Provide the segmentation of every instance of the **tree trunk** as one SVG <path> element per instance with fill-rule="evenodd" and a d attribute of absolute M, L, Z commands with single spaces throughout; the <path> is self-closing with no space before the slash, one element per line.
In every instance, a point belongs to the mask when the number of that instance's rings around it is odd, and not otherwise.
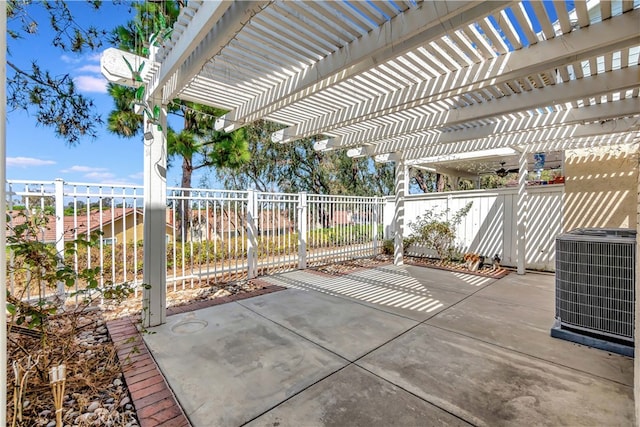
<path fill-rule="evenodd" d="M 437 192 L 444 192 L 445 190 L 446 180 L 446 176 L 442 174 L 437 174 Z"/>
<path fill-rule="evenodd" d="M 182 177 L 181 181 L 182 193 L 184 197 L 180 204 L 180 229 L 183 240 L 186 240 L 189 232 L 189 227 L 191 211 L 190 206 L 190 199 L 189 201 L 193 167 L 191 161 L 191 156 L 184 156 L 182 166 Z"/>
<path fill-rule="evenodd" d="M 417 184 L 423 193 L 428 193 L 429 191 L 428 184 L 425 177 L 424 172 L 420 170 L 417 170 L 415 174 L 414 178 Z"/>

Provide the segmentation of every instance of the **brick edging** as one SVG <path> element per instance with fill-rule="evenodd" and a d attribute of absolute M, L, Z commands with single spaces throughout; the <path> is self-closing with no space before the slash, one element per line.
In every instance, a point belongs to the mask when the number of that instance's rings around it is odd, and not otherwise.
<path fill-rule="evenodd" d="M 116 349 L 122 372 L 140 423 L 140 427 L 190 427 L 191 425 L 146 346 L 136 326 L 134 318 L 131 316 L 107 322 L 109 333 Z"/>
<path fill-rule="evenodd" d="M 255 285 L 262 286 L 262 289 L 258 289 L 246 292 L 207 300 L 196 301 L 186 305 L 170 307 L 167 308 L 167 316 L 170 316 L 183 313 L 202 309 L 222 304 L 262 295 L 267 294 L 286 289 L 286 288 L 280 286 L 274 285 L 260 279 L 251 279 L 250 282 Z"/>
<path fill-rule="evenodd" d="M 145 344 L 141 334 L 136 325 L 137 321 L 132 315 L 107 322 L 108 331 L 116 350 L 123 375 L 126 384 L 141 427 L 192 427 L 189 421 Z M 167 308 L 168 316 L 201 309 L 226 303 L 275 292 L 286 289 L 259 279 L 253 279 L 251 282 L 264 288 L 252 291 L 209 300 L 199 301 L 186 305 Z"/>

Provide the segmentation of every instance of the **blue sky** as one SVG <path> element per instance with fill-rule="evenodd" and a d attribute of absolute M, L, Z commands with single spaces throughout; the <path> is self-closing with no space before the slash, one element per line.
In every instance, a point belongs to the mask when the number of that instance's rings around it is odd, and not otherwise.
<path fill-rule="evenodd" d="M 75 146 L 69 146 L 61 139 L 56 137 L 53 129 L 38 125 L 33 115 L 23 111 L 8 112 L 7 123 L 7 179 L 50 180 L 60 178 L 70 182 L 133 184 L 142 184 L 143 156 L 142 138 L 123 139 L 108 133 L 104 124 L 98 126 L 98 139 L 86 138 Z M 28 67 L 31 61 L 36 60 L 42 69 L 50 70 L 53 75 L 70 74 L 81 92 L 93 99 L 98 111 L 105 120 L 114 103 L 106 93 L 106 82 L 100 72 L 99 62 L 100 51 L 77 55 L 54 48 L 51 43 L 51 32 L 41 7 L 33 7 L 32 12 L 39 25 L 38 35 L 20 40 L 8 39 L 9 61 Z M 106 0 L 98 12 L 93 11 L 84 2 L 70 1 L 69 5 L 77 21 L 84 26 L 92 25 L 109 30 L 130 19 L 126 5 L 114 6 Z M 173 186 L 179 183 L 179 166 L 169 170 L 167 184 Z"/>

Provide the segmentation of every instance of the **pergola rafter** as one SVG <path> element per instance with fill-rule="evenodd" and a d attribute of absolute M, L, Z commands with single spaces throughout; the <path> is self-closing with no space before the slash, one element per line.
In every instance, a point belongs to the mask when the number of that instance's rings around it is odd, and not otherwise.
<path fill-rule="evenodd" d="M 369 70 L 377 63 L 381 63 L 398 56 L 444 34 L 447 30 L 452 29 L 457 21 L 471 22 L 509 3 L 503 1 L 481 2 L 467 1 L 465 2 L 430 2 L 420 3 L 420 7 L 408 8 L 404 13 L 396 15 L 368 33 L 347 43 L 343 46 L 336 46 L 336 50 L 311 66 L 284 80 L 276 86 L 244 104 L 232 109 L 225 120 L 236 122 L 234 128 L 271 114 L 307 97 L 309 94 L 328 89 L 339 82 Z M 340 2 L 311 2 L 304 7 L 316 10 L 319 14 L 329 17 L 330 9 Z"/>
<path fill-rule="evenodd" d="M 329 147 L 347 147 L 359 144 L 363 142 L 372 143 L 378 143 L 390 138 L 395 138 L 431 129 L 445 128 L 451 126 L 485 118 L 499 117 L 516 112 L 545 108 L 550 105 L 569 102 L 576 99 L 577 88 L 580 89 L 580 99 L 587 99 L 600 97 L 614 91 L 625 91 L 638 86 L 638 65 L 631 67 L 630 73 L 623 69 L 570 81 L 562 84 L 551 85 L 535 91 L 518 94 L 506 95 L 490 102 L 479 103 L 462 108 L 451 109 L 441 108 L 437 112 L 433 113 L 423 108 L 417 108 L 403 111 L 397 115 L 388 115 L 381 120 L 371 121 L 377 125 L 363 129 L 357 129 L 335 138 L 329 140 Z M 398 146 L 397 151 L 411 146 L 406 147 Z"/>
<path fill-rule="evenodd" d="M 568 146 L 570 140 L 588 137 L 603 136 L 618 136 L 623 133 L 626 138 L 625 142 L 640 141 L 631 131 L 637 130 L 640 126 L 640 119 L 636 118 L 606 120 L 599 123 L 563 125 L 544 128 L 537 128 L 530 130 L 518 132 L 505 132 L 490 137 L 461 140 L 447 144 L 443 144 L 428 146 L 423 146 L 404 151 L 404 155 L 410 159 L 414 159 L 414 163 L 420 163 L 420 158 L 452 154 L 470 151 L 476 151 L 508 147 L 524 148 L 539 143 L 546 143 L 550 141 L 567 141 Z M 560 146 L 553 151 L 565 149 Z"/>
<path fill-rule="evenodd" d="M 628 60 L 628 48 L 640 44 L 640 36 L 636 27 L 640 10 L 625 16 L 623 22 L 606 22 L 589 27 L 583 32 L 552 39 L 547 46 L 537 45 L 529 49 L 517 51 L 497 57 L 489 61 L 474 64 L 428 80 L 423 80 L 399 89 L 396 93 L 386 93 L 360 103 L 336 110 L 326 112 L 324 116 L 304 121 L 297 125 L 295 131 L 284 131 L 292 138 L 296 137 L 300 138 L 320 134 L 330 134 L 337 129 L 344 128 L 352 124 L 373 119 L 467 93 L 473 97 L 476 103 L 483 97 L 474 93 L 489 86 L 498 86 L 506 84 L 518 89 L 517 93 L 533 91 L 534 88 L 529 78 L 535 74 L 558 68 L 559 72 L 568 74 L 566 65 L 569 58 L 574 64 L 613 51 L 626 50 L 627 54 L 622 56 Z"/>
<path fill-rule="evenodd" d="M 640 118 L 615 120 L 619 117 L 632 116 L 640 112 L 640 98 L 629 98 L 616 103 L 594 105 L 579 109 L 560 110 L 541 114 L 531 114 L 524 117 L 512 118 L 477 127 L 471 127 L 456 131 L 443 132 L 438 130 L 424 132 L 365 146 L 350 149 L 347 153 L 352 157 L 372 156 L 397 151 L 399 146 L 409 153 L 415 153 L 419 157 L 425 157 L 417 151 L 428 152 L 430 157 L 450 144 L 472 141 L 486 141 L 482 145 L 490 145 L 492 140 L 497 148 L 512 145 L 523 145 L 535 142 L 537 138 L 547 132 L 568 136 L 590 135 L 590 131 L 607 132 L 611 129 L 614 133 L 629 132 L 639 125 Z M 510 140 L 520 139 L 517 144 L 509 143 L 505 145 L 499 138 Z M 610 123 L 619 123 L 620 127 L 612 127 Z"/>

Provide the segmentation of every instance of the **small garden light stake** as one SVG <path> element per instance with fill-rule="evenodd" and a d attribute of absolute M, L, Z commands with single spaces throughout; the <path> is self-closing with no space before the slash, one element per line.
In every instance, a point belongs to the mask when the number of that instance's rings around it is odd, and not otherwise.
<path fill-rule="evenodd" d="M 31 356 L 28 356 L 26 366 L 23 366 L 20 362 L 14 361 L 12 364 L 15 378 L 14 383 L 14 392 L 13 396 L 14 410 L 12 423 L 12 427 L 16 425 L 16 420 L 22 422 L 23 397 L 27 378 L 31 370 L 37 365 L 39 358 L 32 364 Z"/>
<path fill-rule="evenodd" d="M 56 427 L 63 427 L 62 418 L 62 409 L 66 375 L 66 368 L 64 364 L 55 367 L 51 367 L 49 374 L 52 391 L 54 398 L 54 402 L 56 417 Z"/>

